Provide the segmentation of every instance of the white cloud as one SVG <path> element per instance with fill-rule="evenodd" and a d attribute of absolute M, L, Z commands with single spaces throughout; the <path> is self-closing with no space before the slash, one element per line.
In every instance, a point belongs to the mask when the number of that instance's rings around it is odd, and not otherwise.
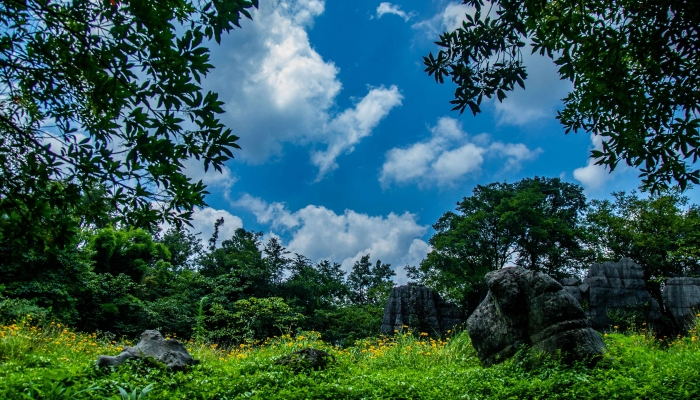
<path fill-rule="evenodd" d="M 234 234 L 236 229 L 243 227 L 242 219 L 224 210 L 219 210 L 209 207 L 205 208 L 195 208 L 190 222 L 193 227 L 183 226 L 183 227 L 198 237 L 205 248 L 208 247 L 208 242 L 214 232 L 214 224 L 220 218 L 224 218 L 224 225 L 219 228 L 218 240 L 217 244 L 220 245 L 222 241 L 231 238 Z M 172 226 L 168 223 L 162 223 L 160 227 L 164 233 Z M 153 203 L 156 207 L 158 203 Z"/>
<path fill-rule="evenodd" d="M 276 202 L 271 204 L 265 202 L 248 194 L 244 194 L 240 199 L 232 203 L 235 206 L 242 207 L 251 211 L 255 215 L 258 223 L 269 224 L 274 228 L 292 228 L 297 227 L 300 223 L 298 218 L 290 213 L 286 208 L 283 203 Z"/>
<path fill-rule="evenodd" d="M 392 4 L 388 2 L 382 2 L 376 9 L 377 18 L 381 18 L 384 14 L 393 14 L 403 18 L 406 22 L 414 16 L 414 12 L 408 13 L 401 10 L 399 6 Z"/>
<path fill-rule="evenodd" d="M 348 109 L 331 121 L 328 127 L 328 148 L 324 151 L 313 153 L 311 162 L 319 168 L 317 180 L 321 179 L 326 173 L 337 168 L 336 159 L 340 154 L 353 152 L 354 146 L 363 138 L 370 135 L 372 131 L 393 107 L 401 104 L 402 97 L 396 86 L 392 86 L 388 89 L 382 87 L 373 89 L 352 109 Z"/>
<path fill-rule="evenodd" d="M 427 38 L 434 42 L 443 32 L 451 32 L 462 26 L 462 23 L 465 19 L 465 14 L 475 15 L 476 8 L 460 3 L 451 2 L 446 4 L 445 8 L 426 20 L 416 22 L 411 27 L 421 32 L 423 37 Z M 489 2 L 484 2 L 482 9 L 482 19 L 486 18 L 488 10 L 492 11 L 488 14 L 494 18 L 497 7 L 491 8 Z"/>
<path fill-rule="evenodd" d="M 306 145 L 321 143 L 330 145 L 326 152 L 314 153 L 314 164 L 324 169 L 320 175 L 336 167 L 336 156 L 348 151 L 372 130 L 394 105 L 400 104 L 400 95 L 395 87 L 373 89 L 353 108 L 335 113 L 331 111 L 342 85 L 338 78 L 339 70 L 333 62 L 324 60 L 312 47 L 306 29 L 312 25 L 313 19 L 324 12 L 325 1 L 319 0 L 271 0 L 252 12 L 253 20 L 241 20 L 242 29 L 224 37 L 221 47 L 212 46 L 212 64 L 216 67 L 204 83 L 219 94 L 225 103 L 226 112 L 221 120 L 240 137 L 239 144 L 242 149 L 236 156 L 246 162 L 261 163 L 281 154 L 284 142 Z M 363 108 L 375 107 L 376 114 L 363 114 Z"/>
<path fill-rule="evenodd" d="M 400 215 L 392 213 L 386 216 L 371 216 L 346 209 L 341 215 L 322 206 L 310 205 L 292 212 L 282 203 L 269 204 L 248 194 L 233 204 L 247 209 L 255 214 L 259 223 L 266 224 L 273 228 L 277 227 L 285 230 L 289 239 L 285 244 L 289 251 L 305 255 L 316 262 L 326 259 L 341 263 L 345 271 L 350 271 L 355 261 L 368 253 L 375 262 L 378 258 L 398 270 L 408 264 L 417 266 L 431 248 L 420 238 L 426 233 L 428 226 L 421 225 L 416 222 L 416 216 L 407 212 Z M 277 236 L 275 232 L 269 236 Z"/>
<path fill-rule="evenodd" d="M 224 225 L 219 228 L 219 242 L 231 238 L 234 234 L 236 229 L 244 227 L 241 218 L 235 216 L 224 210 L 219 210 L 208 207 L 201 209 L 195 209 L 191 223 L 194 227 L 190 229 L 196 233 L 202 232 L 201 238 L 203 243 L 206 244 L 213 234 L 214 230 L 214 225 L 217 219 L 224 218 Z"/>
<path fill-rule="evenodd" d="M 495 104 L 496 116 L 499 124 L 524 125 L 539 120 L 548 118 L 553 120 L 557 109 L 563 104 L 562 99 L 574 88 L 569 80 L 560 80 L 558 72 L 558 68 L 548 56 L 542 56 L 538 53 L 530 54 L 531 50 L 529 40 L 523 50 L 523 60 L 528 76 L 524 82 L 525 90 L 516 84 L 515 91 L 505 93 L 508 97 L 501 102 L 495 99 L 490 100 Z"/>
<path fill-rule="evenodd" d="M 595 165 L 595 160 L 589 157 L 587 161 L 587 166 L 575 169 L 573 173 L 574 178 L 580 182 L 588 190 L 597 190 L 603 187 L 607 182 L 611 180 L 618 171 L 617 170 L 612 173 L 603 165 Z M 591 133 L 591 141 L 594 149 L 598 150 L 602 150 L 603 137 Z"/>
<path fill-rule="evenodd" d="M 221 172 L 215 170 L 211 165 L 206 173 L 204 169 L 204 164 L 202 160 L 197 160 L 194 158 L 189 158 L 183 162 L 183 172 L 195 182 L 201 180 L 209 189 L 216 188 L 221 189 L 226 196 L 237 179 L 228 167 L 223 166 Z"/>
<path fill-rule="evenodd" d="M 446 186 L 453 185 L 467 176 L 477 174 L 486 158 L 505 158 L 505 163 L 500 172 L 506 172 L 518 170 L 523 162 L 537 157 L 542 149 L 531 150 L 523 144 L 492 142 L 490 136 L 486 134 L 469 137 L 461 128 L 457 120 L 443 116 L 435 127 L 431 128 L 431 136 L 428 140 L 412 144 L 405 148 L 394 148 L 387 151 L 379 180 L 383 187 L 393 183 L 416 183 L 422 186 Z"/>

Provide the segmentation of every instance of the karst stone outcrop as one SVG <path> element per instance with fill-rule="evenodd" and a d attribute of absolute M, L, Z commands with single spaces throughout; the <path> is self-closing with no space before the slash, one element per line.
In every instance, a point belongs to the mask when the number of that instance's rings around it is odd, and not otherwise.
<path fill-rule="evenodd" d="M 513 355 L 523 345 L 529 345 L 534 351 L 555 352 L 560 349 L 571 359 L 595 358 L 602 354 L 605 346 L 599 334 L 592 329 L 579 302 L 563 288 L 561 284 L 546 274 L 518 267 L 489 272 L 485 278 L 489 290 L 485 300 L 477 308 L 467 321 L 467 328 L 474 347 L 481 362 L 487 366 L 500 362 Z"/>
<path fill-rule="evenodd" d="M 163 363 L 168 367 L 174 369 L 181 369 L 188 365 L 198 364 L 199 360 L 193 359 L 183 344 L 176 340 L 171 339 L 165 340 L 157 330 L 147 330 L 142 333 L 140 341 L 135 347 L 126 347 L 118 356 L 110 356 L 100 355 L 96 362 L 97 367 L 112 366 L 119 366 L 129 358 L 151 357 L 157 361 Z"/>
<path fill-rule="evenodd" d="M 697 314 L 700 314 L 700 278 L 694 277 L 672 277 L 667 280 L 663 292 L 663 300 L 665 305 L 671 313 L 680 327 L 685 328 L 689 327 Z"/>
<path fill-rule="evenodd" d="M 381 328 L 381 332 L 386 335 L 392 335 L 395 330 L 402 330 L 402 326 L 408 326 L 412 329 L 434 335 L 440 335 L 463 322 L 463 315 L 457 306 L 442 299 L 439 294 L 424 286 L 412 284 L 402 286 L 394 287 L 391 292 L 386 304 Z"/>
<path fill-rule="evenodd" d="M 600 330 L 608 329 L 622 320 L 638 322 L 643 321 L 658 321 L 661 317 L 658 304 L 650 295 L 647 290 L 642 267 L 628 259 L 624 258 L 617 262 L 607 262 L 594 264 L 589 268 L 587 276 L 579 287 L 583 304 L 593 328 Z"/>

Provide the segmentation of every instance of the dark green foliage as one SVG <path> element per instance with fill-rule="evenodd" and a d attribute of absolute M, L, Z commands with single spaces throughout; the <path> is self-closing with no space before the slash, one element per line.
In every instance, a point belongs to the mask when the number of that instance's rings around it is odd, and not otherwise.
<path fill-rule="evenodd" d="M 109 203 L 117 218 L 128 226 L 149 227 L 164 220 L 178 224 L 190 219 L 194 207 L 204 205 L 205 186 L 201 182 L 193 182 L 184 174 L 182 162 L 190 158 L 200 160 L 206 168 L 221 170 L 224 162 L 232 157 L 238 138 L 221 124 L 217 116 L 224 111 L 216 94 L 203 91 L 199 83 L 212 67 L 204 40 L 213 38 L 220 42 L 221 34 L 239 25 L 241 15 L 251 17 L 246 9 L 258 5 L 258 0 L 206 1 L 157 0 L 146 2 L 6 0 L 0 6 L 0 199 L 0 237 L 9 237 L 22 247 L 55 242 L 65 246 L 78 232 L 76 216 L 92 215 L 91 208 L 81 206 L 89 188 L 102 186 L 109 195 L 95 199 L 97 204 Z M 20 230 L 49 218 L 52 222 L 44 231 Z"/>
<path fill-rule="evenodd" d="M 592 200 L 586 217 L 587 226 L 592 238 L 591 247 L 595 250 L 598 261 L 617 260 L 623 257 L 630 258 L 643 268 L 648 291 L 660 306 L 660 312 L 669 319 L 673 320 L 672 315 L 663 307 L 662 284 L 668 277 L 699 274 L 700 270 L 700 211 L 696 205 L 688 206 L 688 198 L 680 195 L 679 190 L 668 190 L 648 198 L 639 198 L 635 192 L 628 194 L 624 192 L 613 193 L 615 200 Z"/>
<path fill-rule="evenodd" d="M 448 297 L 472 309 L 478 305 L 486 290 L 482 279 L 486 273 L 506 266 L 509 262 L 560 277 L 569 275 L 586 267 L 592 255 L 584 247 L 585 232 L 579 221 L 586 204 L 581 186 L 561 182 L 558 178 L 541 178 L 526 179 L 513 183 L 496 183 L 475 186 L 472 197 L 465 197 L 457 206 L 458 213 L 446 212 L 433 227 L 436 232 L 430 240 L 433 249 L 419 267 L 408 267 L 409 276 L 433 287 Z"/>
<path fill-rule="evenodd" d="M 474 16 L 468 15 L 456 31 L 443 33 L 436 44 L 442 48 L 436 56 L 424 57 L 425 71 L 441 83 L 448 77 L 457 85 L 452 103 L 461 114 L 467 107 L 476 116 L 484 96 L 502 101 L 517 85 L 524 88 L 527 75 L 521 52 L 529 40 L 532 44 L 532 51 L 553 58 L 561 77 L 574 83 L 574 89 L 564 100 L 564 108 L 557 117 L 568 133 L 582 131 L 603 136 L 603 150 L 592 150 L 591 157 L 612 170 L 622 161 L 640 169 L 645 187 L 655 191 L 675 182 L 684 190 L 689 183 L 700 183 L 700 171 L 693 165 L 699 156 L 700 136 L 700 30 L 700 2 L 679 0 L 667 1 L 610 0 L 582 1 L 519 1 L 493 0 L 484 8 L 484 0 L 463 0 L 477 10 Z"/>
<path fill-rule="evenodd" d="M 390 292 L 393 285 L 391 277 L 395 275 L 394 271 L 390 269 L 390 264 L 382 264 L 379 259 L 373 267 L 369 260 L 370 255 L 368 254 L 362 257 L 360 261 L 356 261 L 348 278 L 348 285 L 351 292 L 351 301 L 355 304 L 363 305 L 368 304 L 383 306 Z"/>

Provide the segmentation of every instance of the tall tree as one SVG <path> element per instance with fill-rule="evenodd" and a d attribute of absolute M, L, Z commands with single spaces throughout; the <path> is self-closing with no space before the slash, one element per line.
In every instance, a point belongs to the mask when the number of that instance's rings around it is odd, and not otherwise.
<path fill-rule="evenodd" d="M 249 8 L 258 6 L 258 0 L 208 0 L 98 1 L 6 0 L 0 3 L 0 218 L 2 231 L 8 223 L 28 227 L 54 209 L 60 214 L 78 202 L 87 187 L 103 185 L 109 193 L 108 197 L 121 220 L 130 226 L 149 226 L 164 220 L 178 224 L 190 219 L 194 207 L 204 206 L 205 186 L 188 178 L 183 171 L 183 161 L 196 158 L 207 169 L 221 170 L 224 162 L 233 156 L 237 138 L 216 116 L 224 111 L 215 93 L 202 91 L 200 81 L 212 67 L 205 43 L 212 38 L 219 42 L 222 34 L 238 25 L 242 14 L 250 19 Z M 69 220 L 57 219 L 49 234 L 51 241 L 58 241 L 78 230 Z M 25 229 L 22 235 L 13 238 L 16 242 L 40 240 L 31 229 Z"/>
<path fill-rule="evenodd" d="M 349 276 L 347 281 L 351 294 L 351 300 L 356 304 L 370 304 L 379 305 L 386 299 L 393 285 L 391 278 L 396 273 L 390 268 L 390 264 L 383 264 L 379 259 L 373 267 L 369 260 L 371 255 L 367 254 L 358 261 L 356 261 Z"/>
<path fill-rule="evenodd" d="M 265 245 L 263 251 L 265 255 L 265 261 L 272 276 L 272 283 L 275 285 L 279 285 L 282 281 L 282 279 L 291 261 L 286 256 L 291 253 L 285 249 L 277 237 L 271 237 L 269 241 Z"/>
<path fill-rule="evenodd" d="M 585 232 L 580 223 L 580 219 L 585 209 L 586 201 L 580 186 L 562 182 L 557 178 L 536 178 L 524 179 L 515 183 L 496 183 L 475 186 L 472 197 L 466 197 L 457 204 L 457 212 L 446 212 L 433 227 L 436 232 L 429 241 L 433 249 L 418 267 L 408 267 L 409 277 L 423 282 L 470 309 L 476 306 L 485 292 L 483 277 L 487 272 L 502 268 L 510 262 L 532 269 L 542 271 L 557 277 L 568 275 L 585 266 L 591 254 L 584 247 Z"/>
<path fill-rule="evenodd" d="M 436 44 L 442 48 L 436 56 L 424 57 L 425 71 L 441 83 L 448 77 L 457 85 L 452 103 L 461 113 L 468 107 L 475 116 L 484 97 L 496 96 L 500 102 L 518 85 L 524 88 L 527 75 L 522 55 L 523 48 L 530 42 L 534 52 L 553 58 L 562 79 L 569 79 L 575 87 L 564 100 L 564 108 L 557 117 L 568 133 L 582 131 L 602 136 L 604 143 L 602 150 L 592 150 L 591 157 L 612 170 L 622 161 L 640 169 L 644 187 L 656 191 L 675 181 L 685 190 L 688 183 L 700 183 L 700 172 L 694 164 L 699 156 L 700 136 L 700 41 L 700 2 L 684 0 L 644 1 L 635 0 L 557 1 L 527 0 L 523 1 L 493 0 L 484 8 L 485 0 L 463 0 L 476 11 L 473 15 L 467 14 L 462 26 L 452 32 L 444 32 Z"/>

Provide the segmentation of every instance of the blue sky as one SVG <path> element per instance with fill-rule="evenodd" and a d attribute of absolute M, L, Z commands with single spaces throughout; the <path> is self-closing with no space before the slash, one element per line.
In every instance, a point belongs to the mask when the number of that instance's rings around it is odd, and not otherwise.
<path fill-rule="evenodd" d="M 355 260 L 368 253 L 396 268 L 396 282 L 406 282 L 403 266 L 418 264 L 430 249 L 427 242 L 433 232 L 430 226 L 464 196 L 469 196 L 475 185 L 501 181 L 514 181 L 533 176 L 560 177 L 565 181 L 582 185 L 588 198 L 606 198 L 614 191 L 635 189 L 639 185 L 638 172 L 622 166 L 611 174 L 588 159 L 589 151 L 602 143 L 586 134 L 566 134 L 554 117 L 572 84 L 560 80 L 552 60 L 537 55 L 525 56 L 529 76 L 524 90 L 519 89 L 501 103 L 488 100 L 477 117 L 450 111 L 455 86 L 450 83 L 439 85 L 423 71 L 422 56 L 437 52 L 438 35 L 459 25 L 470 9 L 456 1 L 380 1 L 260 0 L 260 8 L 236 30 L 223 38 L 220 47 L 211 42 L 213 71 L 204 82 L 205 88 L 217 92 L 226 104 L 222 119 L 240 138 L 240 149 L 222 174 L 204 171 L 194 163 L 188 163 L 188 175 L 209 185 L 210 194 L 206 199 L 210 207 L 195 212 L 194 227 L 206 241 L 217 218 L 226 218 L 221 237 L 226 238 L 238 227 L 264 232 L 266 239 L 277 235 L 291 252 L 302 254 L 316 261 L 330 259 L 350 269 Z"/>

